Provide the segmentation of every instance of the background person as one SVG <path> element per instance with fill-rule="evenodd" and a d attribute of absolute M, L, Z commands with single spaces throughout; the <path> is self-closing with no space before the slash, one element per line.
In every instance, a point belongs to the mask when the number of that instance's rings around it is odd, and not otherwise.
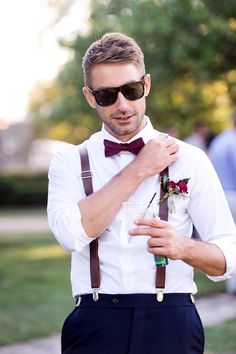
<path fill-rule="evenodd" d="M 208 125 L 205 123 L 199 121 L 195 123 L 193 131 L 191 135 L 187 137 L 184 141 L 187 143 L 197 147 L 201 149 L 205 152 L 207 153 L 208 147 L 209 137 L 210 139 L 210 133 Z M 193 226 L 193 230 L 192 237 L 196 239 L 197 239 L 201 238 L 195 226 Z"/>
<path fill-rule="evenodd" d="M 203 122 L 196 122 L 194 129 L 191 135 L 189 136 L 184 140 L 185 142 L 200 148 L 201 149 L 206 152 L 207 150 L 208 144 L 208 140 L 210 135 L 210 131 L 209 130 L 208 125 Z"/>
<path fill-rule="evenodd" d="M 214 166 L 222 184 L 235 224 L 236 222 L 236 109 L 232 115 L 232 125 L 231 129 L 227 129 L 214 138 L 211 143 L 209 149 L 209 156 Z M 226 288 L 227 292 L 231 294 L 236 295 L 236 277 L 232 277 L 226 281 Z"/>
<path fill-rule="evenodd" d="M 205 273 L 214 281 L 224 280 L 236 270 L 236 229 L 219 180 L 206 155 L 199 149 L 172 138 L 167 138 L 153 128 L 150 120 L 145 114 L 147 97 L 151 87 L 151 77 L 146 72 L 142 51 L 134 40 L 120 33 L 109 33 L 89 46 L 83 60 L 85 86 L 83 92 L 89 105 L 96 110 L 103 124 L 102 129 L 79 146 L 69 145 L 53 157 L 49 172 L 48 216 L 51 229 L 62 246 L 71 251 L 72 258 L 71 271 L 72 292 L 78 304 L 65 321 L 62 331 L 62 353 L 99 354 L 153 354 L 159 352 L 166 354 L 202 354 L 204 350 L 204 337 L 203 328 L 191 294 L 196 293 L 197 289 L 193 277 L 193 266 Z M 158 213 L 160 198 L 160 173 L 169 165 L 170 186 L 181 186 L 181 195 L 172 196 L 172 201 L 175 205 L 175 212 L 169 212 L 169 221 L 149 219 L 136 219 L 136 227 L 127 234 L 124 228 L 124 201 L 148 204 L 155 192 L 157 196 L 154 202 Z M 98 252 L 100 264 L 100 275 L 99 298 L 93 299 L 90 279 L 89 246 L 93 239 L 98 239 Z M 82 180 L 79 149 L 87 147 L 93 178 L 93 194 L 86 197 Z M 169 264 L 165 267 L 157 268 L 154 262 L 154 254 L 169 257 Z M 193 221 L 198 228 L 202 241 L 191 239 Z M 164 282 L 164 298 L 155 283 L 157 269 L 158 271 L 157 282 Z"/>

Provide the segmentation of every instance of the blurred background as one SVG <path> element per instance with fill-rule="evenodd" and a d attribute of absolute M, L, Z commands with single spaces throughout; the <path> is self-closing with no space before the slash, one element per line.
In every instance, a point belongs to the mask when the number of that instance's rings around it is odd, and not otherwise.
<path fill-rule="evenodd" d="M 96 0 L 24 0 L 20 2 L 11 0 L 0 2 L 0 40 L 1 48 L 0 71 L 0 165 L 1 171 L 14 170 L 41 170 L 47 169 L 51 153 L 62 145 L 62 141 L 78 144 L 99 128 L 100 123 L 95 114 L 88 106 L 82 94 L 83 83 L 81 61 L 85 51 L 89 44 L 106 31 L 123 31 L 136 39 L 144 51 L 147 69 L 152 76 L 152 90 L 148 100 L 148 112 L 156 128 L 167 131 L 183 139 L 191 134 L 195 126 L 200 122 L 206 124 L 213 136 L 229 125 L 230 115 L 236 100 L 236 1 L 188 0 L 132 0 L 128 1 Z"/>
<path fill-rule="evenodd" d="M 49 231 L 36 226 L 28 229 L 30 217 L 46 218 L 47 184 L 47 173 L 52 154 L 67 143 L 78 144 L 100 128 L 100 121 L 87 104 L 82 94 L 83 80 L 81 62 L 85 51 L 90 43 L 107 31 L 121 31 L 133 37 L 139 44 L 144 52 L 147 71 L 152 77 L 152 89 L 147 102 L 147 112 L 156 128 L 184 140 L 192 136 L 200 128 L 205 140 L 205 150 L 212 138 L 231 125 L 230 118 L 236 104 L 236 4 L 235 0 L 99 0 L 0 0 L 0 185 L 0 240 L 3 257 L 0 272 L 1 293 L 0 298 L 2 326 L 9 332 L 0 339 L 1 346 L 15 341 L 54 333 L 60 329 L 62 319 L 71 307 L 69 276 L 69 259 L 67 254 L 58 247 Z M 15 313 L 25 313 L 29 299 L 24 296 L 29 293 L 33 306 L 39 306 L 36 294 L 40 294 L 41 303 L 46 304 L 37 310 L 41 319 L 35 329 L 32 324 L 36 318 L 28 314 L 29 325 L 20 330 L 13 324 L 14 315 L 9 317 L 9 299 L 17 290 Z M 216 292 L 224 292 L 224 284 L 210 285 L 204 281 L 199 294 L 207 295 Z M 49 322 L 55 310 L 58 315 L 54 322 Z M 12 277 L 16 264 L 19 277 Z M 46 307 L 49 292 L 54 294 Z M 236 320 L 226 332 L 236 328 Z M 48 310 L 49 314 L 45 322 L 42 317 Z M 227 353 L 236 353 L 235 345 Z M 36 273 L 39 280 L 33 282 L 32 278 Z M 15 230 L 6 227 L 15 224 Z M 29 268 L 33 274 L 29 275 Z"/>

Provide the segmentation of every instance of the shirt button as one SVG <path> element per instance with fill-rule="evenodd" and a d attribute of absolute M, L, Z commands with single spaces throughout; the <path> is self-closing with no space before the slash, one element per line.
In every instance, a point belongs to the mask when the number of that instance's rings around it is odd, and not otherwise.
<path fill-rule="evenodd" d="M 113 304 L 118 304 L 119 300 L 117 298 L 113 298 L 112 301 Z"/>

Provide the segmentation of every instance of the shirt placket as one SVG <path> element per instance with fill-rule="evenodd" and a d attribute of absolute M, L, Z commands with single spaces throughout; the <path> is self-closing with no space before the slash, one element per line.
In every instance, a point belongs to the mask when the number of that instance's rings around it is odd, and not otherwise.
<path fill-rule="evenodd" d="M 134 276 L 134 269 L 132 261 L 131 253 L 131 249 L 132 247 L 129 243 L 129 237 L 127 234 L 127 232 L 123 218 L 122 217 L 120 232 L 120 238 L 122 245 L 122 251 L 119 256 L 120 267 L 122 274 L 122 280 L 123 290 L 125 291 L 129 291 L 129 289 L 134 287 L 133 286 L 135 281 Z M 127 164 L 131 162 L 133 159 L 133 155 L 129 153 L 125 152 L 121 152 L 120 155 L 119 161 L 120 165 L 120 170 L 127 166 Z"/>

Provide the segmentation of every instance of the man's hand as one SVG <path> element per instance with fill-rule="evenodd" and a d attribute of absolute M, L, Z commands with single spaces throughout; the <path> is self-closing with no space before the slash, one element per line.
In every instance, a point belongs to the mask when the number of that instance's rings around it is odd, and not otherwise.
<path fill-rule="evenodd" d="M 142 149 L 137 156 L 134 162 L 137 166 L 138 171 L 148 177 L 159 173 L 163 170 L 168 166 L 174 163 L 177 159 L 177 153 L 179 149 L 178 145 L 175 139 L 169 138 L 163 137 L 165 136 L 160 136 L 160 137 L 150 140 Z"/>
<path fill-rule="evenodd" d="M 156 254 L 161 256 L 165 256 L 173 260 L 180 259 L 184 258 L 185 250 L 186 249 L 185 242 L 185 238 L 178 234 L 172 226 L 168 222 L 158 219 L 139 219 L 134 222 L 139 227 L 135 229 L 129 231 L 130 235 L 135 236 L 141 236 L 145 235 L 150 237 L 147 241 L 148 251 L 151 253 Z"/>
<path fill-rule="evenodd" d="M 222 276 L 226 271 L 226 260 L 221 250 L 214 244 L 192 239 L 188 237 L 185 237 L 177 233 L 173 227 L 166 221 L 153 219 L 139 219 L 134 222 L 139 227 L 128 232 L 132 236 L 137 237 L 141 235 L 146 235 L 150 237 L 147 241 L 147 248 L 150 253 L 166 257 L 172 260 L 181 260 L 188 264 L 211 276 Z"/>

